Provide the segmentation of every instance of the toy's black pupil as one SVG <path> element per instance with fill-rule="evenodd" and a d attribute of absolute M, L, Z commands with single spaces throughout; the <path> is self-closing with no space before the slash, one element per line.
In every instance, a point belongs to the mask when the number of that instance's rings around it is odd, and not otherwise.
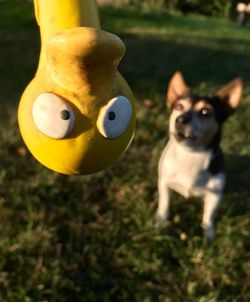
<path fill-rule="evenodd" d="M 60 113 L 61 118 L 64 120 L 69 120 L 70 118 L 70 112 L 67 110 L 62 110 Z"/>
<path fill-rule="evenodd" d="M 114 111 L 110 111 L 108 114 L 108 119 L 112 121 L 115 120 L 116 116 L 115 112 Z"/>

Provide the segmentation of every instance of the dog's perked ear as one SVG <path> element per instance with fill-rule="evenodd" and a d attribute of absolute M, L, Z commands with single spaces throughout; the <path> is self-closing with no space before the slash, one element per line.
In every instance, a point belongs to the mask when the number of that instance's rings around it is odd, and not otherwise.
<path fill-rule="evenodd" d="M 177 71 L 172 77 L 170 80 L 167 93 L 167 99 L 166 103 L 168 107 L 171 107 L 176 100 L 184 96 L 187 96 L 190 90 L 188 86 L 187 86 L 183 77 L 180 71 Z"/>
<path fill-rule="evenodd" d="M 217 97 L 223 102 L 223 106 L 229 115 L 233 113 L 238 106 L 239 105 L 243 90 L 243 82 L 241 78 L 240 77 L 235 79 L 219 90 L 216 94 Z"/>

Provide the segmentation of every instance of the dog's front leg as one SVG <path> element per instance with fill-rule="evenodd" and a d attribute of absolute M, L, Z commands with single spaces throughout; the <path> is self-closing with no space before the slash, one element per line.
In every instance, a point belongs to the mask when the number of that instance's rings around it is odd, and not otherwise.
<path fill-rule="evenodd" d="M 160 177 L 158 180 L 158 188 L 159 198 L 157 211 L 156 216 L 157 223 L 163 223 L 168 219 L 169 215 L 169 208 L 170 196 L 170 192 L 165 179 Z"/>
<path fill-rule="evenodd" d="M 203 214 L 202 225 L 204 232 L 204 236 L 209 239 L 211 239 L 211 240 L 215 238 L 216 232 L 214 220 L 217 208 L 221 200 L 226 181 L 226 178 L 224 173 L 219 173 L 210 178 L 207 187 L 209 191 L 205 194 L 204 203 L 204 210 Z"/>
<path fill-rule="evenodd" d="M 210 192 L 205 195 L 204 202 L 204 209 L 202 221 L 202 226 L 204 233 L 204 235 L 207 239 L 212 240 L 215 238 L 216 232 L 215 224 L 214 220 L 217 208 L 221 199 L 222 194 L 220 193 Z"/>

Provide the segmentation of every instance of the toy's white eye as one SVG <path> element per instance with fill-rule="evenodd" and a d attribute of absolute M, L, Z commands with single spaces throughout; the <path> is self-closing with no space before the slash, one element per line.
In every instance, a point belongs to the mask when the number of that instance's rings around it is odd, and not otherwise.
<path fill-rule="evenodd" d="M 132 106 L 130 102 L 126 97 L 122 96 L 118 96 L 109 101 L 109 102 L 106 106 L 102 108 L 97 121 L 97 126 L 101 134 L 106 138 L 113 139 L 123 134 L 127 129 L 132 116 Z"/>
<path fill-rule="evenodd" d="M 72 130 L 74 123 L 75 118 L 73 111 L 67 102 L 62 98 L 55 94 L 51 93 L 43 93 L 37 97 L 33 105 L 32 112 L 33 121 L 38 129 L 47 136 L 52 138 L 59 139 L 66 137 L 68 133 Z"/>

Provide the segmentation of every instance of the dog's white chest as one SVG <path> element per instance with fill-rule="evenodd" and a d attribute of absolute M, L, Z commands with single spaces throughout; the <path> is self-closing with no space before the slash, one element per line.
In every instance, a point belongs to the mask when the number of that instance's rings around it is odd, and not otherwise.
<path fill-rule="evenodd" d="M 182 195 L 187 198 L 192 195 L 197 196 L 202 195 L 206 190 L 209 179 L 209 175 L 208 168 L 212 155 L 210 151 L 204 150 L 195 152 L 186 147 L 182 146 L 175 142 L 170 140 L 163 152 L 161 158 L 159 165 L 159 177 L 164 177 L 166 181 L 168 187 L 176 191 Z"/>

